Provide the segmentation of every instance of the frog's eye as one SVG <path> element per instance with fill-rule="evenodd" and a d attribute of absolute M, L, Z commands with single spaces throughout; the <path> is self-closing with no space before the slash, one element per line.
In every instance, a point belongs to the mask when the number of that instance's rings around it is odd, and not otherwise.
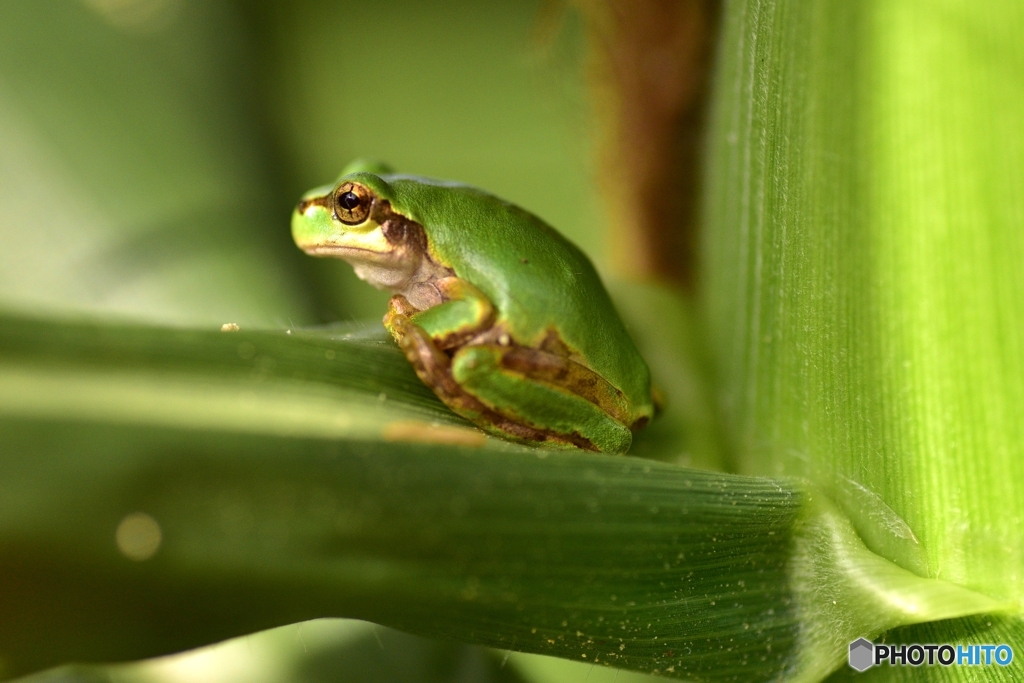
<path fill-rule="evenodd" d="M 335 194 L 335 214 L 338 219 L 345 224 L 354 225 L 364 222 L 370 214 L 373 196 L 369 189 L 359 183 L 347 182 L 339 187 Z"/>

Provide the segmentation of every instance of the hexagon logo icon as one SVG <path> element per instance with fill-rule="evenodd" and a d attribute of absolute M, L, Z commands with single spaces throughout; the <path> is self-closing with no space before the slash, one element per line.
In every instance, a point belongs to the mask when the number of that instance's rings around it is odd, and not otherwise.
<path fill-rule="evenodd" d="M 849 666 L 860 672 L 862 672 L 873 666 L 873 654 L 874 646 L 872 642 L 864 638 L 860 638 L 850 643 L 849 650 Z"/>

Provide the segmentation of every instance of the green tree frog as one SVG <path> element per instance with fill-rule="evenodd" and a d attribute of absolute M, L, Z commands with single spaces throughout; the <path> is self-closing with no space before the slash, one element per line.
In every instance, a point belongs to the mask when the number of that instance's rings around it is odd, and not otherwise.
<path fill-rule="evenodd" d="M 360 279 L 393 293 L 383 322 L 421 378 L 450 409 L 487 431 L 517 441 L 544 446 L 624 453 L 630 448 L 633 432 L 648 423 L 654 412 L 649 369 L 621 321 L 592 264 L 579 249 L 536 216 L 481 190 L 462 184 L 393 173 L 379 164 L 356 162 L 345 169 L 335 184 L 314 189 L 304 196 L 292 216 L 292 234 L 297 245 L 310 255 L 341 258 L 351 263 Z"/>

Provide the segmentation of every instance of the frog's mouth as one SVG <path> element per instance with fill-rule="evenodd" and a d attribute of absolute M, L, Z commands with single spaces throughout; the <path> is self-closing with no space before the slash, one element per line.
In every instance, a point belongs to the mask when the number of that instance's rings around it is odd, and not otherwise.
<path fill-rule="evenodd" d="M 416 262 L 409 259 L 403 248 L 390 245 L 381 237 L 384 243 L 381 247 L 376 239 L 361 242 L 358 246 L 352 243 L 318 244 L 303 248 L 306 253 L 316 256 L 340 258 L 351 264 L 358 277 L 380 289 L 393 289 L 404 285 L 416 269 Z M 374 230 L 377 236 L 381 235 L 381 230 Z"/>
<path fill-rule="evenodd" d="M 303 244 L 298 245 L 308 254 L 315 256 L 331 257 L 340 258 L 347 261 L 373 261 L 379 263 L 386 263 L 395 259 L 395 249 L 389 245 L 379 248 L 374 245 L 357 246 L 350 243 L 329 243 Z"/>

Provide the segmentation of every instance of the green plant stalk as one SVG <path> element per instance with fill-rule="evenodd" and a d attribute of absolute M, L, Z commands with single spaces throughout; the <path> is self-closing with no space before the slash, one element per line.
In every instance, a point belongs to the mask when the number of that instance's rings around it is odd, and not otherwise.
<path fill-rule="evenodd" d="M 1024 138 L 1018 116 L 1024 103 L 1019 36 L 1024 17 L 1013 2 L 970 6 L 960 2 L 848 3 L 734 2 L 727 5 L 709 144 L 706 207 L 704 311 L 709 323 L 721 413 L 740 472 L 807 476 L 839 503 L 871 550 L 920 576 L 940 577 L 996 597 L 1018 615 L 939 622 L 888 633 L 888 642 L 1020 642 L 1024 630 L 1020 617 L 1022 537 L 1021 410 L 1024 348 L 1017 330 L 1021 312 L 1024 201 L 1014 183 L 1024 165 Z M 867 680 L 1012 680 L 1017 668 L 917 670 L 908 667 L 873 669 Z"/>
<path fill-rule="evenodd" d="M 873 549 L 921 576 L 942 578 L 1016 604 L 1024 597 L 1024 421 L 1024 336 L 1020 332 L 1024 309 L 1024 194 L 1019 189 L 1024 170 L 1024 42 L 1024 10 L 1019 3 L 942 1 L 790 2 L 751 0 L 728 3 L 711 119 L 706 215 L 704 309 L 709 325 L 722 411 L 739 472 L 805 476 L 819 484 L 856 517 L 864 499 L 894 523 L 893 531 L 868 540 Z"/>

